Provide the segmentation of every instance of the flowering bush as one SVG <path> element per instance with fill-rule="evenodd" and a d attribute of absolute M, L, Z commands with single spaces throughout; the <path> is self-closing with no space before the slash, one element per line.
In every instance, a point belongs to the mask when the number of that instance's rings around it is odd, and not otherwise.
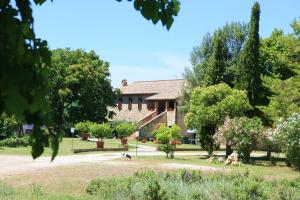
<path fill-rule="evenodd" d="M 282 151 L 286 153 L 287 160 L 296 168 L 299 170 L 300 168 L 300 113 L 295 113 L 284 121 L 281 118 L 275 130 L 275 139 L 280 145 L 282 149 Z"/>
<path fill-rule="evenodd" d="M 262 131 L 262 136 L 260 141 L 259 147 L 258 149 L 262 151 L 267 151 L 267 159 L 268 159 L 273 163 L 277 160 L 273 159 L 272 158 L 272 152 L 281 152 L 280 146 L 279 145 L 275 139 L 275 128 L 266 128 L 268 129 L 264 129 L 263 133 Z"/>
<path fill-rule="evenodd" d="M 250 119 L 246 117 L 242 117 L 238 118 L 234 118 L 232 119 L 226 118 L 223 126 L 219 127 L 214 137 L 217 142 L 221 143 L 225 143 L 228 145 L 236 147 L 238 155 L 242 158 L 244 162 L 248 163 L 250 159 L 250 153 L 256 148 L 262 133 L 262 123 L 260 119 L 256 118 Z"/>

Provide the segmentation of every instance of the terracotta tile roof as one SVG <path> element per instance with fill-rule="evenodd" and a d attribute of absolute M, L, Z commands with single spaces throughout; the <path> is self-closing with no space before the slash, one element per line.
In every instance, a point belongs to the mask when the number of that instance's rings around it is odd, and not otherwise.
<path fill-rule="evenodd" d="M 154 94 L 146 99 L 150 100 L 175 99 L 179 98 L 182 89 L 185 81 L 182 79 L 175 79 L 173 80 L 164 80 L 144 81 L 137 81 L 132 83 L 127 86 L 123 87 L 120 88 L 122 93 L 123 94 L 127 95 L 132 94 Z"/>

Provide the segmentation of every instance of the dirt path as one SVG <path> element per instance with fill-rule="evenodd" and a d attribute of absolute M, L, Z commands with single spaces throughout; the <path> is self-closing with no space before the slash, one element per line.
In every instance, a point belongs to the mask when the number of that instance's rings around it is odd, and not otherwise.
<path fill-rule="evenodd" d="M 61 166 L 74 166 L 86 163 L 113 163 L 115 159 L 122 158 L 122 152 L 118 152 L 116 153 L 111 153 L 93 154 L 81 155 L 61 156 L 57 156 L 53 162 L 49 161 L 52 159 L 49 157 L 41 157 L 35 160 L 34 160 L 29 156 L 5 155 L 0 155 L 0 176 L 17 174 L 22 173 L 29 171 L 41 170 L 54 167 Z M 164 152 L 153 152 L 149 151 L 145 152 L 138 151 L 138 156 L 153 156 L 164 155 Z M 199 153 L 195 152 L 176 152 L 176 155 L 199 155 Z M 129 152 L 130 155 L 134 157 L 136 152 Z"/>

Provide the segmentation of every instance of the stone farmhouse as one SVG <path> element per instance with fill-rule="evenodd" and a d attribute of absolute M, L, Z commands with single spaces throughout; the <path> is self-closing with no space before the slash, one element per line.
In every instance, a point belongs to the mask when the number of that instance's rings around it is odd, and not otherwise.
<path fill-rule="evenodd" d="M 113 110 L 116 114 L 113 119 L 116 120 L 121 120 L 130 121 L 138 123 L 140 133 L 149 137 L 150 137 L 152 132 L 159 126 L 159 124 L 163 123 L 167 126 L 172 126 L 170 125 L 176 124 L 181 127 L 183 133 L 187 131 L 184 125 L 183 116 L 178 112 L 177 107 L 182 89 L 184 85 L 185 81 L 181 79 L 175 79 L 173 80 L 165 80 L 143 81 L 137 81 L 130 84 L 127 83 L 127 80 L 122 80 L 121 86 L 120 88 L 122 96 L 118 99 L 117 106 Z"/>

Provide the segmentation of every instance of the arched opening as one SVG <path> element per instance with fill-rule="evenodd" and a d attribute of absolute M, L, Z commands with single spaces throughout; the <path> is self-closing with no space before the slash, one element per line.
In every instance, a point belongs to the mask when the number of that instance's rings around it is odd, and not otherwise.
<path fill-rule="evenodd" d="M 138 110 L 141 111 L 142 109 L 142 100 L 143 102 L 142 98 L 139 98 L 138 101 Z"/>
<path fill-rule="evenodd" d="M 132 110 L 132 102 L 133 102 L 132 98 L 129 98 L 128 103 L 128 110 Z"/>
<path fill-rule="evenodd" d="M 123 102 L 122 98 L 119 98 L 118 103 L 118 110 L 122 110 L 122 106 Z"/>

